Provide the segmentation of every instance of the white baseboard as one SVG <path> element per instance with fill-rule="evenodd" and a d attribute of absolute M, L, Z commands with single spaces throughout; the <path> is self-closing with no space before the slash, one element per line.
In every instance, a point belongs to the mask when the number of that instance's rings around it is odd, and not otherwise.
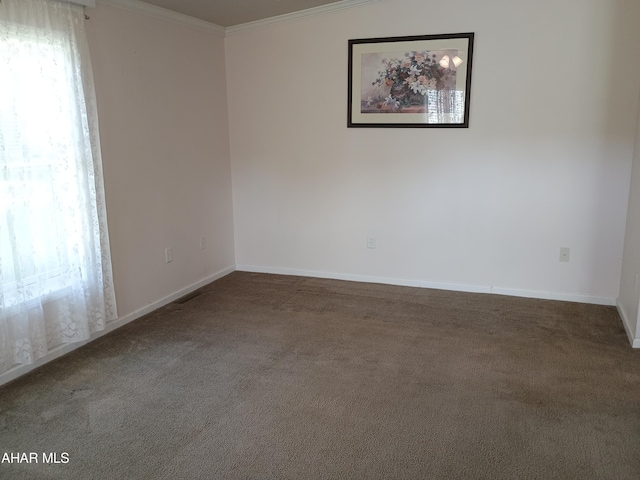
<path fill-rule="evenodd" d="M 614 298 L 581 294 L 562 293 L 514 289 L 498 287 L 491 287 L 491 293 L 496 294 L 521 297 L 574 302 L 610 306 L 615 306 L 616 302 Z"/>
<path fill-rule="evenodd" d="M 339 273 L 287 268 L 269 267 L 250 265 L 236 265 L 236 270 L 248 272 L 310 277 L 352 281 L 367 283 L 376 283 L 402 286 L 448 290 L 476 293 L 489 293 L 489 288 L 472 285 L 460 284 L 453 284 L 434 282 L 427 282 L 420 280 L 414 280 L 354 274 Z"/>
<path fill-rule="evenodd" d="M 223 277 L 236 270 L 235 266 L 231 266 L 217 272 L 203 279 L 133 312 L 108 323 L 105 329 L 92 334 L 89 339 L 79 342 L 62 345 L 50 351 L 48 354 L 31 364 L 20 365 L 0 375 L 0 386 L 9 382 L 33 370 L 38 367 L 85 345 L 128 323 L 170 303 L 187 294 L 218 279 Z"/>
<path fill-rule="evenodd" d="M 488 293 L 531 298 L 574 302 L 613 306 L 617 303 L 614 298 L 588 295 L 513 289 L 490 286 L 463 284 L 402 279 L 396 278 L 317 271 L 297 269 L 237 264 L 235 270 L 249 272 L 324 278 L 371 283 L 377 283 L 395 285 L 475 293 Z"/>
<path fill-rule="evenodd" d="M 623 306 L 622 306 L 619 301 L 616 304 L 617 309 L 628 337 L 630 343 L 633 348 L 640 348 L 640 338 L 634 338 L 633 330 L 632 330 L 630 321 L 629 316 Z M 636 332 L 636 334 L 640 333 L 640 332 Z"/>

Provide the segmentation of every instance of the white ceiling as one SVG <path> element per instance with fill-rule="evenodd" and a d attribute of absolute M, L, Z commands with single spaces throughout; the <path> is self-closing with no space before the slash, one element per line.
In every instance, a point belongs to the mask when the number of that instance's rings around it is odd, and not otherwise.
<path fill-rule="evenodd" d="M 339 0 L 142 0 L 146 3 L 160 7 L 226 27 L 263 19 L 307 9 L 333 3 Z"/>

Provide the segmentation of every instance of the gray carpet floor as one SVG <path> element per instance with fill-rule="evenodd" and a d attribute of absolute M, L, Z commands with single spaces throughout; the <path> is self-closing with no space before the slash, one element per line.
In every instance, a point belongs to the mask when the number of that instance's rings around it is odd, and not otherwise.
<path fill-rule="evenodd" d="M 615 308 L 582 304 L 295 277 L 236 272 L 201 289 L 201 295 L 183 304 L 171 304 L 0 388 L 0 452 L 67 452 L 69 460 L 66 464 L 0 463 L 0 478 L 5 479 L 603 479 L 640 479 L 640 351 L 631 350 Z"/>

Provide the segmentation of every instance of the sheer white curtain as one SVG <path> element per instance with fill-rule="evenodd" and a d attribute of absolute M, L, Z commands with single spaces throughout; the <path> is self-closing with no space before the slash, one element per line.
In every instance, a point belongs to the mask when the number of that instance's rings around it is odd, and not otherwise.
<path fill-rule="evenodd" d="M 31 363 L 62 344 L 84 340 L 93 332 L 104 329 L 107 321 L 117 318 L 111 271 L 95 99 L 82 7 L 54 0 L 1 0 L 0 7 L 0 373 L 22 364 Z"/>

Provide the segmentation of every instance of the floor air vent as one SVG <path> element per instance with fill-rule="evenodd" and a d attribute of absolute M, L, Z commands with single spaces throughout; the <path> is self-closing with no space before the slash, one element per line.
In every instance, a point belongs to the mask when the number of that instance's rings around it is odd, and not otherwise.
<path fill-rule="evenodd" d="M 202 292 L 198 291 L 195 291 L 180 298 L 173 302 L 175 304 L 182 305 L 202 295 Z"/>

